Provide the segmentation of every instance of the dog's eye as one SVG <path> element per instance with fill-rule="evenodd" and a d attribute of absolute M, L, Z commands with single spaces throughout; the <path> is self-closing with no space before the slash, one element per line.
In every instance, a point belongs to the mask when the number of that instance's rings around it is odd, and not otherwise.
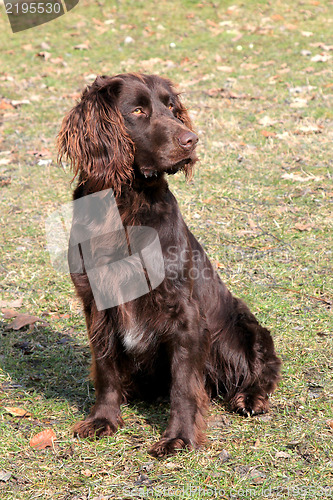
<path fill-rule="evenodd" d="M 141 109 L 143 108 L 138 108 L 134 109 L 132 113 L 137 115 L 144 114 L 143 110 Z"/>

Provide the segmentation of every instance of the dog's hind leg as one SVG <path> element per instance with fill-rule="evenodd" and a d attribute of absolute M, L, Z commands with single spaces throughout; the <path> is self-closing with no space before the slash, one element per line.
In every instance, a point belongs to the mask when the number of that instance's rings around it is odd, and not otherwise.
<path fill-rule="evenodd" d="M 231 409 L 245 415 L 252 415 L 266 412 L 269 406 L 268 397 L 276 388 L 279 378 L 281 362 L 275 353 L 273 341 L 269 331 L 260 325 L 243 301 L 234 297 L 229 296 L 228 305 L 228 310 L 223 312 L 223 327 L 213 338 L 211 354 L 211 361 L 212 373 L 210 379 L 220 393 L 230 405 Z"/>

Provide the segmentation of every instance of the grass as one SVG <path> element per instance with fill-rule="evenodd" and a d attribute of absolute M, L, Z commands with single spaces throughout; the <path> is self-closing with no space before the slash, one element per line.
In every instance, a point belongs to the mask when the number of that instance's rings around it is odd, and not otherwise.
<path fill-rule="evenodd" d="M 310 499 L 332 497 L 332 275 L 333 125 L 332 49 L 333 3 L 308 0 L 267 2 L 148 1 L 89 2 L 82 0 L 71 13 L 32 30 L 12 34 L 6 17 L 1 17 L 1 73 L 0 120 L 1 274 L 0 297 L 4 304 L 22 298 L 20 310 L 41 317 L 45 322 L 16 331 L 8 327 L 11 320 L 1 319 L 1 346 L 0 469 L 11 476 L 0 480 L 1 500 L 115 498 L 267 498 Z M 208 418 L 208 447 L 159 461 L 148 456 L 147 449 L 160 435 L 167 421 L 168 405 L 131 404 L 123 408 L 125 427 L 111 438 L 95 442 L 74 440 L 69 428 L 85 415 L 95 398 L 88 376 L 90 358 L 83 317 L 68 277 L 52 269 L 45 246 L 44 219 L 71 196 L 70 173 L 56 166 L 55 138 L 65 112 L 74 105 L 80 91 L 97 74 L 114 74 L 125 71 L 157 72 L 177 82 L 200 135 L 200 160 L 194 180 L 188 186 L 180 175 L 169 179 L 185 218 L 234 293 L 246 299 L 259 318 L 272 331 L 276 347 L 284 362 L 282 382 L 271 400 L 271 414 L 247 419 L 228 413 L 222 402 L 212 404 Z M 58 435 L 53 447 L 37 451 L 29 446 L 30 437 L 49 427 Z M 26 419 L 13 416 L 6 408 L 21 407 L 32 415 Z M 52 164 L 38 165 L 39 160 L 52 159 Z M 7 103 L 24 100 L 29 102 L 11 106 Z"/>

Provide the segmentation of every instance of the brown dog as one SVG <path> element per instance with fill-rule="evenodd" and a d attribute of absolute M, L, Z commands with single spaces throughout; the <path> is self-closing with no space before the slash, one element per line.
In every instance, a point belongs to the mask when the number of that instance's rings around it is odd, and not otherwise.
<path fill-rule="evenodd" d="M 71 277 L 84 307 L 93 360 L 93 376 L 96 392 L 96 402 L 87 419 L 76 424 L 75 433 L 82 437 L 99 437 L 113 434 L 121 422 L 120 405 L 129 397 L 151 398 L 169 394 L 171 407 L 169 424 L 162 437 L 150 450 L 152 455 L 160 457 L 185 447 L 196 448 L 204 442 L 204 417 L 209 397 L 222 394 L 232 409 L 246 415 L 266 412 L 268 408 L 268 394 L 273 392 L 279 379 L 280 362 L 275 353 L 272 339 L 268 330 L 260 325 L 244 303 L 231 294 L 213 269 L 204 251 L 184 222 L 175 198 L 168 188 L 166 175 L 182 170 L 188 177 L 196 160 L 195 151 L 197 140 L 188 115 L 172 85 L 168 80 L 155 76 L 124 74 L 113 77 L 100 77 L 83 92 L 81 100 L 64 119 L 59 136 L 60 157 L 68 157 L 78 177 L 78 184 L 74 192 L 74 200 L 112 188 L 123 227 L 129 229 L 133 226 L 153 228 L 157 232 L 164 261 L 164 280 L 154 288 L 150 282 L 148 293 L 110 307 L 102 307 L 96 303 L 83 247 L 78 243 L 80 270 L 71 269 Z M 96 238 L 90 249 L 92 255 L 103 254 L 103 266 L 114 249 L 119 247 L 119 235 L 105 213 L 102 217 L 84 214 L 87 225 L 96 229 L 96 234 L 105 233 L 110 225 L 108 240 Z M 104 289 L 117 290 L 123 277 L 121 272 L 110 275 L 100 265 L 99 270 Z M 152 252 L 150 261 L 153 268 L 158 255 Z"/>

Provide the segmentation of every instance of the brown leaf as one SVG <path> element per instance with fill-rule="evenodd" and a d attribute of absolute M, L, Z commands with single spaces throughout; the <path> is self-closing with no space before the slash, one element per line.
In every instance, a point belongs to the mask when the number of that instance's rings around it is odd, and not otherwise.
<path fill-rule="evenodd" d="M 14 109 L 14 108 L 11 103 L 8 100 L 2 99 L 0 101 L 0 110 L 5 110 Z"/>
<path fill-rule="evenodd" d="M 74 46 L 74 49 L 79 50 L 89 50 L 90 46 L 89 47 L 89 42 L 87 41 L 84 43 L 78 44 Z"/>
<path fill-rule="evenodd" d="M 47 447 L 52 447 L 53 443 L 56 439 L 56 435 L 52 429 L 47 429 L 39 433 L 32 438 L 31 439 L 29 443 L 31 447 L 39 450 L 44 449 Z"/>
<path fill-rule="evenodd" d="M 40 149 L 42 150 L 28 150 L 27 153 L 30 154 L 31 154 L 37 157 L 52 156 L 52 155 L 51 151 L 44 147 Z"/>
<path fill-rule="evenodd" d="M 92 475 L 92 474 L 91 470 L 87 469 L 83 470 L 81 472 L 84 476 L 89 477 L 93 476 Z"/>
<path fill-rule="evenodd" d="M 211 97 L 219 97 L 229 99 L 241 99 L 254 100 L 261 99 L 261 97 L 255 97 L 248 94 L 238 94 L 228 89 L 220 88 L 212 88 L 207 91 L 207 94 Z"/>
<path fill-rule="evenodd" d="M 5 411 L 15 417 L 31 417 L 31 413 L 27 412 L 24 408 L 16 407 L 4 407 Z"/>
<path fill-rule="evenodd" d="M 298 128 L 294 133 L 297 135 L 306 135 L 322 133 L 322 128 L 324 128 L 317 125 L 305 125 Z"/>
<path fill-rule="evenodd" d="M 264 116 L 258 120 L 258 123 L 263 126 L 265 127 L 269 127 L 275 125 L 277 122 L 268 116 L 266 115 Z"/>
<path fill-rule="evenodd" d="M 234 71 L 234 68 L 230 66 L 218 66 L 215 68 L 219 71 L 227 73 L 230 73 Z"/>
<path fill-rule="evenodd" d="M 22 328 L 27 325 L 32 325 L 37 321 L 41 321 L 39 317 L 26 314 L 19 314 L 9 326 L 8 324 L 8 328 L 10 328 L 14 330 L 18 330 Z"/>
<path fill-rule="evenodd" d="M 16 311 L 12 309 L 1 309 L 1 311 L 3 314 L 4 315 L 4 319 L 10 319 L 16 317 L 19 313 Z"/>
<path fill-rule="evenodd" d="M 0 176 L 0 187 L 3 187 L 8 185 L 11 184 L 11 177 L 8 177 Z"/>
<path fill-rule="evenodd" d="M 256 230 L 257 228 L 257 226 L 253 220 L 249 217 L 248 218 L 248 222 L 251 229 L 252 230 Z"/>
<path fill-rule="evenodd" d="M 31 51 L 33 50 L 33 46 L 30 44 L 25 44 L 21 46 L 23 50 L 27 51 Z"/>
<path fill-rule="evenodd" d="M 284 458 L 286 459 L 290 458 L 290 455 L 287 453 L 282 451 L 278 451 L 275 456 L 275 458 L 282 459 L 280 458 Z"/>
<path fill-rule="evenodd" d="M 51 56 L 51 53 L 46 51 L 42 51 L 38 53 L 37 52 L 36 56 L 39 57 L 43 58 L 46 62 Z"/>
<path fill-rule="evenodd" d="M 51 58 L 50 61 L 51 63 L 56 65 L 58 64 L 62 64 L 64 62 L 62 57 L 61 56 L 56 58 Z"/>
<path fill-rule="evenodd" d="M 284 19 L 284 17 L 282 15 L 278 14 L 273 14 L 271 17 L 272 20 L 277 21 L 283 21 Z"/>
<path fill-rule="evenodd" d="M 254 70 L 259 68 L 259 65 L 254 63 L 242 63 L 241 66 L 243 68 L 246 70 Z"/>
<path fill-rule="evenodd" d="M 312 227 L 312 225 L 311 224 L 297 223 L 296 223 L 294 227 L 296 229 L 299 231 L 303 232 L 304 231 L 311 231 Z"/>
<path fill-rule="evenodd" d="M 287 30 L 291 31 L 296 30 L 298 29 L 297 25 L 291 23 L 287 23 L 284 25 Z"/>
<path fill-rule="evenodd" d="M 263 136 L 267 138 L 272 137 L 276 137 L 276 133 L 272 131 L 264 130 L 262 130 L 261 133 Z"/>
<path fill-rule="evenodd" d="M 333 420 L 328 420 L 327 423 L 330 428 L 333 429 Z"/>
<path fill-rule="evenodd" d="M 21 297 L 20 299 L 12 300 L 11 301 L 5 300 L 0 300 L 0 309 L 1 307 L 16 308 L 21 307 L 23 300 Z"/>

